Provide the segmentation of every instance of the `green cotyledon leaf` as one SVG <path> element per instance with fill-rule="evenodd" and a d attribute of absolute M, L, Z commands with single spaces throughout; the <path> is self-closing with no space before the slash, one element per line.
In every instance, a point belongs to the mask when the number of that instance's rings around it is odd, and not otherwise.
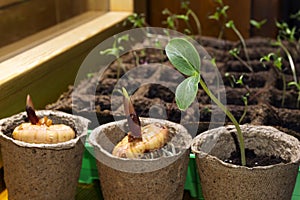
<path fill-rule="evenodd" d="M 175 94 L 176 103 L 179 109 L 182 110 L 186 110 L 192 103 L 195 99 L 197 94 L 198 88 L 199 76 L 195 75 L 187 78 L 178 85 L 176 89 Z"/>
<path fill-rule="evenodd" d="M 182 73 L 188 76 L 192 76 L 200 73 L 200 68 L 201 64 L 200 57 L 196 49 L 188 40 L 181 38 L 175 38 L 170 40 L 166 47 L 166 52 L 167 56 L 176 69 Z"/>

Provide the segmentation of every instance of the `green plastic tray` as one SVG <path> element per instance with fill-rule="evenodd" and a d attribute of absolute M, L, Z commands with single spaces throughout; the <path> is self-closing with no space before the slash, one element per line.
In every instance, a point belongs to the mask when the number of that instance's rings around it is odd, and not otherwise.
<path fill-rule="evenodd" d="M 294 190 L 292 200 L 300 200 L 300 167 L 298 173 L 298 174 L 295 187 Z"/>
<path fill-rule="evenodd" d="M 87 142 L 85 144 L 85 148 L 82 163 L 79 180 L 79 183 L 91 184 L 94 180 L 98 179 L 98 172 L 96 164 L 96 161 L 93 154 L 93 147 Z"/>

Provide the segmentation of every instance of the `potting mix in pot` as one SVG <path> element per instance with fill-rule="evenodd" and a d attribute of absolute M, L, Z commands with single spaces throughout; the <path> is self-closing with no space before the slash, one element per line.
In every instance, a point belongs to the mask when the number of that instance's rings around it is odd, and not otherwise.
<path fill-rule="evenodd" d="M 272 165 L 282 163 L 287 163 L 290 161 L 286 160 L 285 160 L 280 157 L 272 155 L 257 155 L 253 149 L 249 149 L 247 148 L 245 149 L 246 161 L 246 165 L 247 167 L 264 166 Z M 241 162 L 240 153 L 237 149 L 237 151 L 232 152 L 229 158 L 223 160 L 224 162 L 236 165 L 241 165 Z"/>

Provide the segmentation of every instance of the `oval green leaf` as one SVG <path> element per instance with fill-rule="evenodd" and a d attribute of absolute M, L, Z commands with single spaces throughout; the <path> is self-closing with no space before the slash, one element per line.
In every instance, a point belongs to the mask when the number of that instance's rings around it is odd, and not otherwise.
<path fill-rule="evenodd" d="M 200 74 L 200 68 L 201 64 L 200 57 L 196 49 L 188 40 L 181 38 L 175 38 L 170 40 L 166 47 L 166 52 L 167 56 L 176 69 L 182 73 L 188 76 L 193 76 L 196 72 Z"/>
<path fill-rule="evenodd" d="M 176 103 L 179 109 L 182 110 L 186 110 L 192 103 L 195 99 L 197 94 L 198 88 L 199 76 L 196 76 L 196 75 L 187 78 L 178 85 L 176 89 L 175 94 Z"/>

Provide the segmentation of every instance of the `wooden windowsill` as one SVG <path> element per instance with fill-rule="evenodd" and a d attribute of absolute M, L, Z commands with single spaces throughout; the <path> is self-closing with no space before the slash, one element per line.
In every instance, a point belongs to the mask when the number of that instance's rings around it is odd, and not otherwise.
<path fill-rule="evenodd" d="M 88 22 L 100 17 L 100 16 L 105 14 L 105 12 L 103 11 L 89 11 L 82 14 L 60 23 L 44 30 L 38 32 L 18 41 L 5 46 L 0 48 L 0 62 L 12 57 L 38 45 L 57 36 L 82 25 Z"/>
<path fill-rule="evenodd" d="M 0 63 L 0 85 L 24 73 L 34 67 L 51 59 L 55 57 L 59 54 L 71 48 L 101 32 L 127 18 L 131 14 L 128 12 L 108 12 L 103 15 L 96 18 L 78 27 L 72 29 L 66 32 L 28 50 L 4 61 Z"/>
<path fill-rule="evenodd" d="M 77 71 L 86 54 L 99 43 L 108 37 L 125 29 L 121 25 L 117 27 L 115 25 L 124 21 L 133 12 L 111 11 L 90 20 L 78 26 L 72 28 L 33 47 L 10 58 L 0 62 L 0 113 L 0 118 L 8 116 L 21 111 L 24 106 L 24 97 L 27 93 L 34 94 L 37 107 L 43 108 L 45 105 L 54 101 L 58 98 L 59 94 L 66 90 L 68 84 L 72 84 L 76 76 Z"/>

